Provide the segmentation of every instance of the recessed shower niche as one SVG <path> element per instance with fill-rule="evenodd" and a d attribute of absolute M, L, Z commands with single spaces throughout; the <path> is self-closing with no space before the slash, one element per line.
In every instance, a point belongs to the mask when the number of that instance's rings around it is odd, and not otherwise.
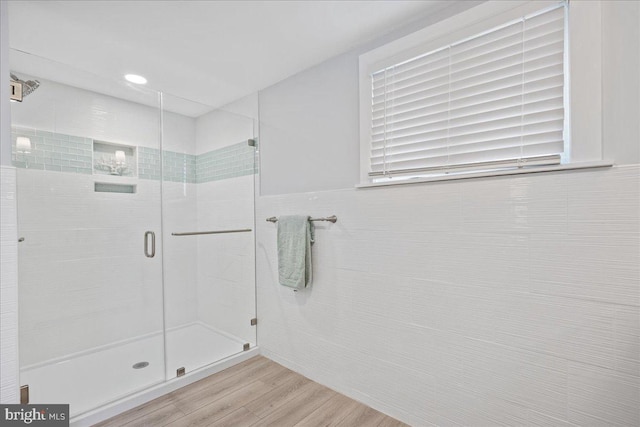
<path fill-rule="evenodd" d="M 94 140 L 93 145 L 93 173 L 100 175 L 122 176 L 133 177 L 137 177 L 137 151 L 135 146 L 114 143 Z"/>

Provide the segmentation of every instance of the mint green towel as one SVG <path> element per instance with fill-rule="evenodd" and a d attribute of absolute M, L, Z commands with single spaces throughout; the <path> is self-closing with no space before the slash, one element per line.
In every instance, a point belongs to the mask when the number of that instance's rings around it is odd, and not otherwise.
<path fill-rule="evenodd" d="M 279 281 L 281 285 L 299 289 L 305 288 L 311 282 L 312 276 L 311 246 L 314 241 L 314 226 L 309 216 L 295 215 L 291 216 L 280 216 L 277 221 L 278 226 L 277 230 L 278 260 Z"/>

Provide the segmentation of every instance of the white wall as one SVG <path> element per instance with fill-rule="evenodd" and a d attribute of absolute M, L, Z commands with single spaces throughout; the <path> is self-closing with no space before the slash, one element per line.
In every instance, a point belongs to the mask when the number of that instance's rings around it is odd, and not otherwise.
<path fill-rule="evenodd" d="M 196 236 L 198 246 L 197 257 L 198 270 L 197 285 L 197 313 L 198 319 L 213 328 L 255 345 L 256 341 L 256 327 L 250 325 L 250 319 L 255 318 L 255 256 L 254 233 L 250 232 L 228 234 Z M 198 226 L 200 230 L 254 229 L 254 175 L 249 175 L 229 179 L 198 184 L 197 193 L 197 206 Z"/>
<path fill-rule="evenodd" d="M 0 403 L 17 403 L 19 399 L 18 390 L 19 386 L 18 367 L 18 305 L 17 272 L 17 224 L 15 190 L 15 170 L 11 166 L 10 117 L 9 88 L 8 82 L 9 74 L 8 60 L 9 56 L 9 36 L 7 2 L 0 0 L 0 82 L 0 150 Z"/>
<path fill-rule="evenodd" d="M 351 53 L 340 56 L 294 76 L 260 93 L 260 132 L 263 143 L 260 150 L 261 172 L 261 194 L 277 194 L 351 187 L 358 181 L 359 169 L 352 166 L 359 160 L 359 145 L 351 143 L 358 140 L 358 55 Z"/>
<path fill-rule="evenodd" d="M 603 109 L 603 138 L 605 142 L 604 152 L 605 158 L 615 158 L 617 162 L 624 164 L 632 164 L 640 162 L 640 85 L 640 7 L 639 2 L 604 2 L 602 20 L 603 53 L 604 57 L 602 73 Z"/>
<path fill-rule="evenodd" d="M 254 127 L 253 120 L 245 116 L 220 109 L 217 109 L 196 118 L 196 125 L 197 155 L 246 141 L 254 136 Z"/>
<path fill-rule="evenodd" d="M 259 343 L 265 355 L 316 380 L 413 425 L 638 425 L 640 421 L 640 245 L 640 185 L 638 77 L 640 6 L 637 2 L 603 2 L 602 27 L 608 32 L 603 40 L 603 138 L 608 157 L 621 166 L 605 169 L 482 179 L 356 190 L 358 157 L 352 153 L 357 147 L 357 62 L 342 56 L 284 81 L 260 93 L 262 195 L 256 200 Z M 263 218 L 295 213 L 338 216 L 337 224 L 318 224 L 313 252 L 314 282 L 309 291 L 294 293 L 277 283 L 276 227 Z M 317 86 L 324 78 L 355 85 L 342 91 L 318 91 Z M 325 110 L 331 104 L 355 120 L 338 120 Z"/>
<path fill-rule="evenodd" d="M 165 247 L 163 252 L 165 313 L 165 326 L 169 329 L 189 324 L 197 321 L 197 276 L 198 272 L 197 243 L 194 238 L 171 236 L 173 232 L 197 231 L 197 184 L 193 183 L 173 182 L 165 180 L 162 187 L 163 242 Z M 197 154 L 196 135 L 196 119 L 165 111 L 163 111 L 163 150 L 184 153 L 193 155 Z M 164 102 L 172 103 L 180 100 L 170 95 L 163 95 Z"/>
<path fill-rule="evenodd" d="M 254 232 L 200 236 L 196 238 L 198 247 L 197 254 L 198 276 L 197 283 L 198 305 L 197 309 L 198 319 L 213 328 L 252 344 L 256 345 L 256 327 L 250 325 L 250 321 L 255 315 L 255 257 Z M 199 183 L 197 187 L 197 222 L 199 230 L 254 229 L 254 174 L 226 179 Z M 196 122 L 197 152 L 201 154 L 243 142 L 254 137 L 254 120 L 249 117 L 220 109 L 199 117 Z M 257 98 L 249 97 L 231 106 L 233 110 L 252 113 L 257 107 Z"/>
<path fill-rule="evenodd" d="M 163 204 L 164 249 L 163 254 L 166 328 L 172 328 L 188 324 L 197 321 L 197 277 L 198 273 L 197 242 L 194 238 L 171 236 L 172 232 L 188 232 L 197 230 L 197 184 L 163 181 Z"/>
<path fill-rule="evenodd" d="M 239 99 L 220 108 L 220 110 L 242 116 L 248 118 L 257 120 L 259 116 L 259 94 L 256 92 Z M 254 128 L 254 133 L 258 131 Z"/>
<path fill-rule="evenodd" d="M 580 425 L 637 425 L 640 421 L 637 403 L 640 397 L 640 298 L 639 166 L 635 165 L 612 169 L 462 181 L 365 190 L 351 189 L 261 197 L 257 204 L 257 219 L 284 214 L 337 215 L 337 224 L 318 224 L 313 252 L 314 281 L 309 291 L 296 293 L 278 284 L 275 225 L 258 221 L 257 246 L 259 343 L 265 355 L 315 380 L 414 425 L 534 425 L 539 419 L 558 426 L 571 422 Z"/>

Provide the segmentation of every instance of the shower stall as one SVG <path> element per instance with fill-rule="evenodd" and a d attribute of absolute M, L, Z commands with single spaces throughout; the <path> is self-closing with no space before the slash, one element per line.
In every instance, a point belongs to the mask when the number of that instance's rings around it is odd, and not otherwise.
<path fill-rule="evenodd" d="M 258 123 L 254 99 L 249 99 L 223 110 L 123 82 L 111 81 L 25 52 L 11 51 L 11 70 L 16 79 L 39 83 L 21 102 L 12 103 L 13 164 L 17 169 L 17 192 L 19 247 L 19 352 L 22 395 L 32 403 L 68 403 L 74 424 L 86 424 L 204 376 L 255 353 L 256 339 L 254 208 Z"/>

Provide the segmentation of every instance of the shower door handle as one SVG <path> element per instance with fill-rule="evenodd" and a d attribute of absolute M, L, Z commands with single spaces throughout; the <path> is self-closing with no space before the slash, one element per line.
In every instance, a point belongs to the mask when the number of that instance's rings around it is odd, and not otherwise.
<path fill-rule="evenodd" d="M 155 233 L 151 231 L 147 231 L 144 235 L 144 250 L 145 256 L 149 258 L 153 258 L 155 255 Z M 151 251 L 149 251 L 149 236 L 151 236 Z"/>

